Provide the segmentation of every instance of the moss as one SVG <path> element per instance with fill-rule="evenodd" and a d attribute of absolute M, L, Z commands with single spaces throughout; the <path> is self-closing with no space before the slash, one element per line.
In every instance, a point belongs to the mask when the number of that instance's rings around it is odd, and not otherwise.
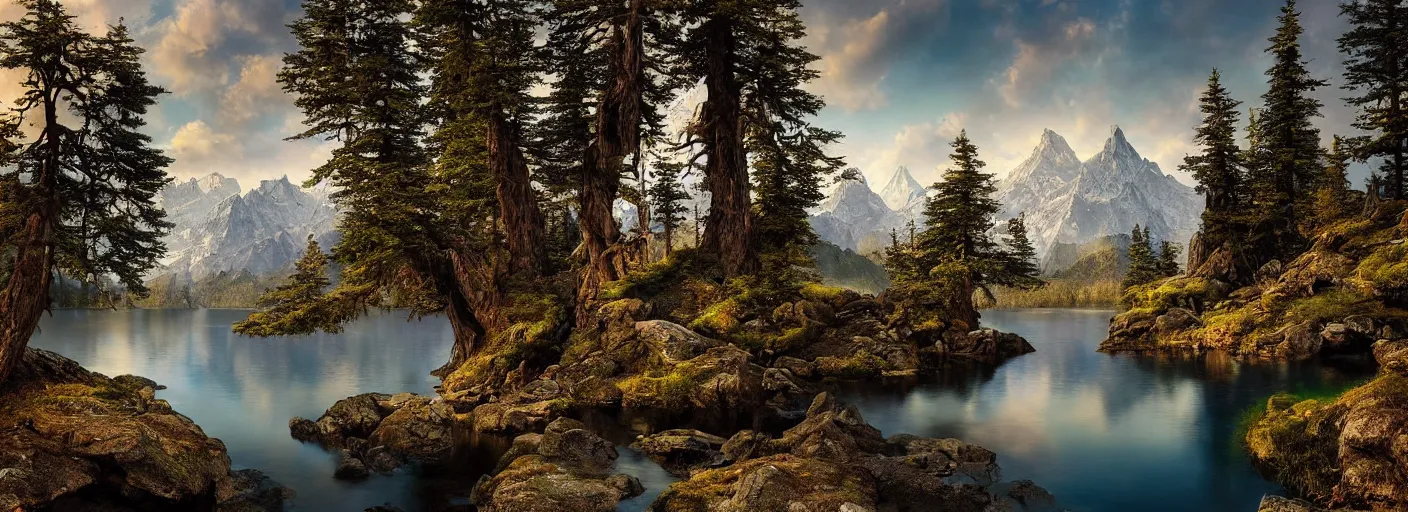
<path fill-rule="evenodd" d="M 667 410 L 680 410 L 689 406 L 691 396 L 697 386 L 695 380 L 684 368 L 678 367 L 659 377 L 641 375 L 633 376 L 615 383 L 623 395 L 623 405 L 632 408 L 659 408 Z"/>
<path fill-rule="evenodd" d="M 1381 247 L 1362 260 L 1355 272 L 1357 279 L 1375 295 L 1387 301 L 1397 304 L 1408 304 L 1408 244 L 1398 244 Z"/>
<path fill-rule="evenodd" d="M 732 333 L 741 327 L 740 317 L 742 312 L 740 300 L 736 298 L 729 298 L 709 306 L 702 311 L 699 317 L 690 322 L 689 327 L 694 330 L 708 332 L 720 335 Z"/>
<path fill-rule="evenodd" d="M 881 375 L 887 366 L 887 362 L 879 357 L 862 350 L 857 352 L 846 358 L 828 357 L 821 357 L 816 359 L 816 371 L 825 376 L 852 379 L 856 379 Z"/>
<path fill-rule="evenodd" d="M 708 265 L 697 251 L 690 249 L 676 251 L 670 256 L 643 269 L 632 272 L 622 279 L 604 284 L 598 297 L 602 300 L 616 300 L 626 298 L 647 298 L 663 292 L 688 275 L 701 273 Z"/>
<path fill-rule="evenodd" d="M 1207 279 L 1195 277 L 1177 277 L 1129 288 L 1124 294 L 1121 302 L 1128 308 L 1146 308 L 1161 313 L 1171 308 L 1215 303 L 1224 296 L 1223 290 L 1213 284 Z"/>
<path fill-rule="evenodd" d="M 806 283 L 800 288 L 800 293 L 803 298 L 813 301 L 834 304 L 839 301 L 846 291 L 842 288 L 838 287 L 826 286 L 819 283 Z"/>

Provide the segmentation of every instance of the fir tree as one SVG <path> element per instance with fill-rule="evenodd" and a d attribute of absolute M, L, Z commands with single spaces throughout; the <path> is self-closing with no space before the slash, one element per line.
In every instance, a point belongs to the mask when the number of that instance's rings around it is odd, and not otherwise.
<path fill-rule="evenodd" d="M 1041 272 L 1037 262 L 1036 251 L 1030 240 L 1025 222 L 1025 213 L 1018 216 L 1008 220 L 1006 228 L 1006 235 L 1003 241 L 1005 248 L 1003 267 L 995 276 L 995 283 L 1019 289 L 1035 289 L 1045 284 L 1039 277 Z"/>
<path fill-rule="evenodd" d="M 1279 17 L 1280 25 L 1267 50 L 1273 58 L 1273 65 L 1267 72 L 1269 89 L 1263 96 L 1264 106 L 1260 113 L 1257 135 L 1264 158 L 1256 160 L 1258 165 L 1252 169 L 1251 180 L 1259 182 L 1256 198 L 1261 219 L 1260 235 L 1267 238 L 1261 245 L 1272 249 L 1272 256 L 1291 257 L 1305 245 L 1297 230 L 1302 211 L 1308 210 L 1315 182 L 1321 174 L 1319 167 L 1323 153 L 1320 148 L 1319 131 L 1312 123 L 1312 119 L 1320 116 L 1321 102 L 1310 95 L 1328 83 L 1310 76 L 1298 41 L 1303 32 L 1294 0 L 1288 0 Z"/>
<path fill-rule="evenodd" d="M 534 114 L 529 90 L 538 83 L 540 68 L 534 54 L 533 37 L 537 22 L 529 0 L 501 0 L 485 3 L 472 0 L 429 0 L 420 4 L 415 20 L 421 34 L 431 78 L 429 104 L 439 126 L 430 139 L 434 149 L 440 153 L 436 166 L 440 177 L 485 183 L 491 178 L 496 189 L 493 198 L 480 195 L 467 197 L 470 201 L 495 203 L 496 215 L 506 243 L 508 271 L 519 278 L 539 275 L 546 265 L 545 222 L 532 182 L 524 150 L 526 120 Z M 474 176 L 479 168 L 485 169 L 486 176 Z"/>
<path fill-rule="evenodd" d="M 720 256 L 728 276 L 748 275 L 759 270 L 761 246 L 756 230 L 749 173 L 750 151 L 767 148 L 769 160 L 790 154 L 791 166 L 807 166 L 807 175 L 823 175 L 839 168 L 841 164 L 812 150 L 837 139 L 839 134 L 809 127 L 804 118 L 821 108 L 820 100 L 799 87 L 816 76 L 806 64 L 816 59 L 798 44 L 806 31 L 798 17 L 799 0 L 705 0 L 679 3 L 678 12 L 688 30 L 670 44 L 679 61 L 678 75 L 685 81 L 702 80 L 709 96 L 684 147 L 700 146 L 702 150 L 693 158 L 703 158 L 711 200 L 702 247 Z"/>
<path fill-rule="evenodd" d="M 146 294 L 142 277 L 166 250 L 160 239 L 171 226 L 153 198 L 170 180 L 163 169 L 171 162 L 141 131 L 148 110 L 164 90 L 149 83 L 140 65 L 141 51 L 120 22 L 99 36 L 82 31 L 62 5 L 54 0 L 23 0 L 24 15 L 19 20 L 0 24 L 0 68 L 22 73 L 21 92 L 11 110 L 14 115 L 0 123 L 0 232 L 5 247 L 0 305 L 0 383 L 4 382 L 19 362 L 43 312 L 49 307 L 52 276 L 57 272 L 100 287 L 112 275 L 131 293 Z M 37 129 L 38 136 L 24 136 L 19 129 L 27 124 Z"/>
<path fill-rule="evenodd" d="M 1152 282 L 1157 279 L 1160 273 L 1160 267 L 1158 259 L 1154 253 L 1149 230 L 1136 225 L 1131 234 L 1132 241 L 1128 251 L 1130 266 L 1122 286 L 1127 288 Z"/>
<path fill-rule="evenodd" d="M 684 168 L 681 164 L 663 161 L 658 163 L 655 171 L 656 181 L 649 193 L 653 206 L 654 220 L 663 226 L 665 252 L 667 256 L 673 253 L 677 230 L 686 220 L 685 214 L 691 210 L 683 204 L 690 197 L 679 180 Z"/>
<path fill-rule="evenodd" d="M 1242 152 L 1237 143 L 1235 133 L 1240 102 L 1233 100 L 1220 82 L 1220 72 L 1214 69 L 1208 81 L 1208 86 L 1200 100 L 1203 122 L 1196 129 L 1194 140 L 1203 150 L 1200 154 L 1186 156 L 1180 169 L 1192 175 L 1198 182 L 1197 191 L 1205 196 L 1206 207 L 1202 216 L 1202 234 L 1206 247 L 1215 249 L 1227 243 L 1238 241 L 1248 193 L 1244 176 Z"/>
<path fill-rule="evenodd" d="M 1365 0 L 1341 3 L 1341 13 L 1354 26 L 1338 40 L 1340 51 L 1346 54 L 1345 90 L 1359 93 L 1346 101 L 1360 109 L 1354 127 L 1375 134 L 1356 138 L 1351 141 L 1358 159 L 1362 161 L 1377 157 L 1385 158 L 1379 172 L 1387 179 L 1387 196 L 1392 199 L 1408 199 L 1408 187 L 1403 180 L 1408 164 L 1408 107 L 1405 103 L 1408 92 L 1408 6 L 1400 0 Z"/>
<path fill-rule="evenodd" d="M 245 320 L 234 324 L 233 329 L 235 333 L 258 337 L 286 335 L 308 335 L 316 332 L 337 333 L 342 331 L 342 326 L 322 308 L 326 307 L 324 293 L 330 282 L 326 275 L 329 262 L 314 237 L 310 234 L 304 254 L 295 264 L 295 272 L 288 279 L 286 283 L 264 293 L 258 300 L 257 304 L 262 310 L 251 315 Z"/>
<path fill-rule="evenodd" d="M 1009 260 L 989 234 L 993 226 L 993 217 L 1002 207 L 993 197 L 996 190 L 992 175 L 981 171 L 986 164 L 978 159 L 978 149 L 963 131 L 951 145 L 955 151 L 950 155 L 953 165 L 943 173 L 943 179 L 932 187 L 937 193 L 928 199 L 925 207 L 926 227 L 915 242 L 916 262 L 920 279 L 933 280 L 932 287 L 949 291 L 953 296 L 949 298 L 954 317 L 972 327 L 977 325 L 978 316 L 972 297 L 974 292 L 996 282 L 994 278 Z"/>
<path fill-rule="evenodd" d="M 1322 227 L 1344 218 L 1354 211 L 1354 197 L 1348 179 L 1348 171 L 1350 156 L 1344 146 L 1344 139 L 1337 135 L 1333 140 L 1331 150 L 1327 155 L 1322 177 L 1318 181 L 1318 187 L 1315 193 L 1314 213 L 1316 226 Z"/>
<path fill-rule="evenodd" d="M 1160 247 L 1158 266 L 1158 275 L 1164 278 L 1177 276 L 1183 273 L 1179 261 L 1182 251 L 1178 244 L 1168 241 L 1162 241 Z"/>

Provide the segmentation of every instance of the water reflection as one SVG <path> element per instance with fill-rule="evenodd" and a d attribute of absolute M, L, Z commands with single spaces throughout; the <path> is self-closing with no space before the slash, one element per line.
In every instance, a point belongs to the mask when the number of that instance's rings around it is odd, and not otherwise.
<path fill-rule="evenodd" d="M 984 312 L 985 324 L 1026 336 L 1038 350 L 991 371 L 867 389 L 844 388 L 842 397 L 859 404 L 866 419 L 887 435 L 904 432 L 929 436 L 956 437 L 996 450 L 1006 479 L 1031 479 L 1050 490 L 1064 506 L 1083 511 L 1167 510 L 1252 511 L 1263 494 L 1278 490 L 1255 473 L 1236 444 L 1235 433 L 1242 412 L 1276 391 L 1348 386 L 1373 372 L 1359 365 L 1328 365 L 1317 363 L 1246 365 L 1227 357 L 1111 356 L 1095 352 L 1108 327 L 1110 312 L 1054 310 Z"/>

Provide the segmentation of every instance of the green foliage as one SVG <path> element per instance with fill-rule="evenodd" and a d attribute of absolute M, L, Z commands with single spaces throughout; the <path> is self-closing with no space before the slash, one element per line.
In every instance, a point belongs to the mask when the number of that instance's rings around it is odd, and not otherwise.
<path fill-rule="evenodd" d="M 296 264 L 294 274 L 283 284 L 261 296 L 257 304 L 262 310 L 252 314 L 245 320 L 234 324 L 233 331 L 239 334 L 260 337 L 283 335 L 306 335 L 321 331 L 329 333 L 342 332 L 341 324 L 327 311 L 328 305 L 323 293 L 330 283 L 326 275 L 328 261 L 315 239 L 310 235 L 305 253 Z"/>
<path fill-rule="evenodd" d="M 5 208 L 0 213 L 0 243 L 13 248 L 35 243 L 20 239 L 34 229 L 46 230 L 41 239 L 46 269 L 35 269 L 27 275 L 42 276 L 56 271 L 93 285 L 101 285 L 108 276 L 139 297 L 147 291 L 141 277 L 156 265 L 166 248 L 160 239 L 171 226 L 153 198 L 170 180 L 163 169 L 171 162 L 143 131 L 146 113 L 166 91 L 150 83 L 141 67 L 142 48 L 136 45 L 121 21 L 99 36 L 83 31 L 61 3 L 54 0 L 24 0 L 18 3 L 25 10 L 21 19 L 0 24 L 0 68 L 19 73 L 19 91 L 7 117 L 0 121 L 0 187 Z M 26 136 L 20 129 L 30 125 L 35 136 Z M 16 293 L 47 293 L 36 288 Z M 18 258 L 12 251 L 5 259 Z"/>
<path fill-rule="evenodd" d="M 683 202 L 691 198 L 679 180 L 684 169 L 683 165 L 671 162 L 659 161 L 655 172 L 656 182 L 650 189 L 649 193 L 656 222 L 663 226 L 666 252 L 667 257 L 672 254 L 677 230 L 684 222 L 689 211 Z"/>
<path fill-rule="evenodd" d="M 1327 226 L 1347 217 L 1355 212 L 1355 197 L 1350 188 L 1348 173 L 1350 156 L 1346 151 L 1344 139 L 1336 134 L 1333 141 L 1331 150 L 1327 156 L 1325 165 L 1314 196 L 1314 212 L 1313 227 Z"/>
<path fill-rule="evenodd" d="M 1387 177 L 1386 194 L 1389 199 L 1408 199 L 1408 187 L 1403 179 L 1408 163 L 1404 141 L 1408 139 L 1408 109 L 1403 100 L 1408 88 L 1408 32 L 1404 28 L 1408 15 L 1408 6 L 1397 0 L 1366 0 L 1340 3 L 1341 13 L 1353 27 L 1338 39 L 1340 51 L 1345 54 L 1344 88 L 1356 94 L 1345 100 L 1359 110 L 1353 127 L 1373 134 L 1352 139 L 1355 157 L 1362 162 L 1376 157 L 1384 158 L 1379 173 Z"/>
<path fill-rule="evenodd" d="M 1220 72 L 1214 69 L 1208 81 L 1208 87 L 1199 100 L 1204 122 L 1196 128 L 1194 142 L 1203 148 L 1200 154 L 1186 156 L 1180 170 L 1191 174 L 1198 182 L 1197 191 L 1205 196 L 1206 208 L 1202 216 L 1202 236 L 1207 246 L 1220 247 L 1228 243 L 1239 244 L 1249 195 L 1242 152 L 1237 143 L 1235 133 L 1239 117 L 1238 108 L 1241 103 L 1233 99 L 1221 83 Z"/>
<path fill-rule="evenodd" d="M 1130 287 L 1126 289 L 1121 299 L 1121 304 L 1130 309 L 1147 309 L 1160 313 L 1174 307 L 1186 307 L 1202 304 L 1212 304 L 1220 300 L 1225 296 L 1226 290 L 1206 279 L 1197 277 L 1179 277 Z M 1189 307 L 1195 310 L 1202 309 L 1199 307 Z"/>
<path fill-rule="evenodd" d="M 1160 277 L 1172 277 L 1182 274 L 1181 264 L 1179 262 L 1182 250 L 1178 244 L 1168 241 L 1162 241 L 1160 247 L 1159 257 L 1157 266 Z"/>
<path fill-rule="evenodd" d="M 1132 240 L 1128 254 L 1130 262 L 1130 266 L 1123 282 L 1125 287 L 1129 288 L 1149 283 L 1158 279 L 1161 273 L 1159 261 L 1152 248 L 1149 229 L 1145 227 L 1141 229 L 1137 224 L 1131 234 Z"/>
<path fill-rule="evenodd" d="M 1292 259 L 1305 247 L 1297 229 L 1300 219 L 1310 208 L 1311 194 L 1323 172 L 1319 131 L 1313 123 L 1323 105 L 1313 94 L 1328 83 L 1310 75 L 1299 44 L 1303 32 L 1294 0 L 1288 0 L 1278 19 L 1280 24 L 1267 49 L 1274 63 L 1266 73 L 1269 87 L 1263 98 L 1263 106 L 1254 125 L 1254 154 L 1248 157 L 1252 187 L 1258 217 L 1258 237 L 1267 241 L 1256 245 L 1268 249 L 1272 254 L 1265 255 L 1268 259 L 1278 257 L 1285 261 Z"/>
<path fill-rule="evenodd" d="M 808 252 L 815 262 L 817 271 L 824 284 L 852 289 L 862 293 L 879 294 L 890 286 L 890 279 L 883 266 L 863 256 L 824 241 L 812 247 Z"/>
<path fill-rule="evenodd" d="M 1032 290 L 1040 287 L 1045 283 L 1038 277 L 1041 272 L 1037 264 L 1036 251 L 1029 238 L 1025 220 L 1025 213 L 1008 220 L 1006 228 L 1006 235 L 1003 241 L 1006 250 L 1001 254 L 1005 257 L 1001 268 L 993 277 L 994 282 L 1005 287 Z"/>

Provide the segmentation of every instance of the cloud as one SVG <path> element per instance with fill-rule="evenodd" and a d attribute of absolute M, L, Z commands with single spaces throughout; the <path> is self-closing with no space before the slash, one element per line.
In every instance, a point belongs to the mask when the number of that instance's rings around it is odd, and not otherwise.
<path fill-rule="evenodd" d="M 969 121 L 969 115 L 964 113 L 950 113 L 936 121 L 902 126 L 887 146 L 871 154 L 861 156 L 855 160 L 867 174 L 870 183 L 883 183 L 898 166 L 908 166 L 917 179 L 926 183 L 933 181 L 940 175 L 939 167 L 949 161 L 950 144 Z"/>
<path fill-rule="evenodd" d="M 239 73 L 239 79 L 224 92 L 221 97 L 218 117 L 223 120 L 232 124 L 244 124 L 263 115 L 280 111 L 288 112 L 292 110 L 292 99 L 283 92 L 277 80 L 277 75 L 282 65 L 281 59 L 274 55 L 257 55 L 243 57 Z"/>
<path fill-rule="evenodd" d="M 1020 109 L 1026 97 L 1047 83 L 1057 71 L 1063 68 L 1069 61 L 1082 55 L 1091 48 L 1096 34 L 1096 24 L 1089 19 L 1082 18 L 1063 24 L 1052 36 L 1032 41 L 1020 39 L 1014 41 L 1018 51 L 1011 64 L 1004 72 L 999 90 L 1004 100 L 1011 107 Z"/>
<path fill-rule="evenodd" d="M 848 0 L 822 0 L 802 11 L 810 33 L 803 43 L 820 57 L 815 66 L 822 76 L 809 87 L 832 104 L 850 111 L 879 109 L 887 105 L 888 97 L 884 89 L 886 77 L 894 64 L 908 53 L 918 50 L 922 42 L 945 28 L 947 15 L 945 0 L 878 0 L 870 2 L 855 2 Z"/>

